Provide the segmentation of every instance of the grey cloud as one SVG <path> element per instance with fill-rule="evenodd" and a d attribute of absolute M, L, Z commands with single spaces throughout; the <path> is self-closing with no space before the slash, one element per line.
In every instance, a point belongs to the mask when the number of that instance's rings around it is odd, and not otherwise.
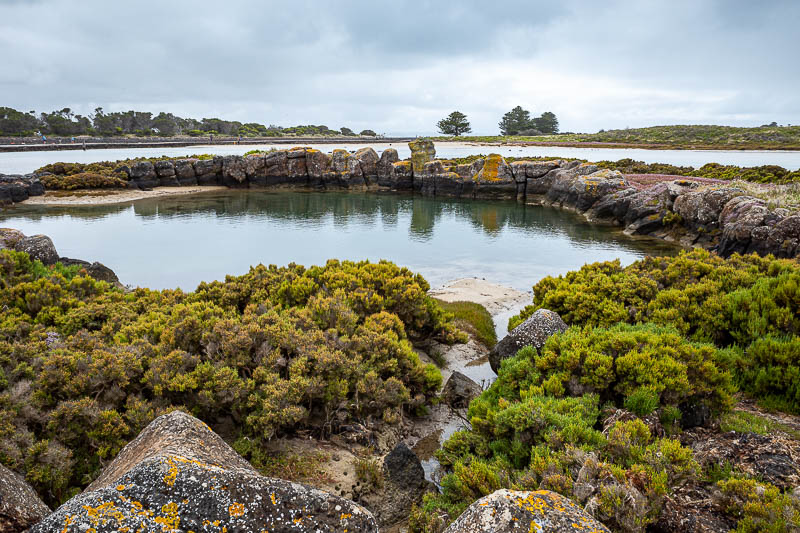
<path fill-rule="evenodd" d="M 322 1 L 268 2 L 158 1 L 40 0 L 31 2 L 0 0 L 0 105 L 43 111 L 67 106 L 85 113 L 99 105 L 114 110 L 131 108 L 290 125 L 309 122 L 372 128 L 390 133 L 432 133 L 436 118 L 458 108 L 470 115 L 475 133 L 495 133 L 500 113 L 518 103 L 538 113 L 549 108 L 561 116 L 563 128 L 574 131 L 702 120 L 721 123 L 800 122 L 797 94 L 800 6 L 797 2 L 689 1 L 660 2 L 530 1 Z"/>

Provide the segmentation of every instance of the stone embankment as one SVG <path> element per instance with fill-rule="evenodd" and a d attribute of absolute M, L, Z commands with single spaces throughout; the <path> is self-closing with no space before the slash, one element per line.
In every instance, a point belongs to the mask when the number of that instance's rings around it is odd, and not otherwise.
<path fill-rule="evenodd" d="M 301 147 L 243 156 L 217 156 L 210 159 L 187 159 L 139 162 L 115 169 L 128 177 L 128 188 L 147 189 L 160 186 L 221 185 L 233 188 L 279 187 L 413 192 L 425 195 L 463 198 L 508 199 L 529 203 L 545 204 L 577 211 L 593 221 L 619 225 L 629 234 L 652 236 L 717 251 L 722 255 L 754 252 L 792 258 L 800 254 L 800 212 L 770 207 L 767 203 L 727 184 L 702 184 L 687 178 L 658 184 L 642 189 L 634 186 L 620 172 L 600 169 L 594 164 L 560 160 L 508 162 L 495 153 L 466 165 L 435 159 L 434 144 L 429 141 L 412 141 L 412 159 L 400 161 L 396 149 L 386 148 L 380 156 L 371 148 L 364 148 L 352 153 L 339 149 L 329 154 L 311 148 Z M 40 194 L 39 174 L 0 178 L 0 201 L 8 197 L 21 198 L 27 194 Z M 3 179 L 13 181 L 15 196 L 3 184 Z M 30 183 L 25 194 L 19 187 L 24 183 Z"/>

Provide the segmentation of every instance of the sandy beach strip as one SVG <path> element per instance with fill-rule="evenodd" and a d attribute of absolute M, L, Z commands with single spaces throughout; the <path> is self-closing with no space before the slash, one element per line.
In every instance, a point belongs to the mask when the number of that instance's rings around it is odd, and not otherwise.
<path fill-rule="evenodd" d="M 220 186 L 190 186 L 186 187 L 156 187 L 151 190 L 111 190 L 107 189 L 99 190 L 78 190 L 75 195 L 63 195 L 63 191 L 55 195 L 51 190 L 40 196 L 33 196 L 22 202 L 23 205 L 39 205 L 62 206 L 87 205 L 107 205 L 130 202 L 145 199 L 190 195 L 194 194 L 217 191 L 228 191 L 228 187 Z"/>

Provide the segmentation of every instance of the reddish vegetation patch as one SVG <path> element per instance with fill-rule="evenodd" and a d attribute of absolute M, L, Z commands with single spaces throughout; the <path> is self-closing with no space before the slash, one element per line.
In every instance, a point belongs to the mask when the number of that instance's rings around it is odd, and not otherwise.
<path fill-rule="evenodd" d="M 646 189 L 658 183 L 667 182 L 678 180 L 682 180 L 691 181 L 703 184 L 723 184 L 727 181 L 717 179 L 698 177 L 690 177 L 677 175 L 659 174 L 625 174 L 626 178 L 632 186 L 640 190 Z"/>

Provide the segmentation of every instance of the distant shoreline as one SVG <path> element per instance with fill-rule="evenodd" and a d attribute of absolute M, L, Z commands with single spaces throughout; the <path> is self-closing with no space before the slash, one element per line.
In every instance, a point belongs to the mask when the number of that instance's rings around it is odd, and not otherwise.
<path fill-rule="evenodd" d="M 9 138 L 0 138 L 0 153 L 17 152 L 88 150 L 131 148 L 166 148 L 220 145 L 229 146 L 241 144 L 246 145 L 290 144 L 296 146 L 306 144 L 382 144 L 405 143 L 415 139 L 415 137 L 270 137 L 247 138 L 214 137 L 213 142 L 209 142 L 209 137 L 195 137 L 146 139 L 124 138 L 97 138 L 87 139 L 84 147 L 84 138 L 77 138 L 72 142 L 71 138 L 55 137 L 45 142 L 26 139 L 17 143 Z M 590 141 L 549 141 L 515 140 L 504 137 L 497 137 L 495 141 L 490 137 L 475 138 L 441 137 L 432 137 L 438 143 L 458 143 L 479 146 L 559 147 L 580 148 L 664 150 L 742 151 L 795 152 L 800 150 L 800 145 L 788 145 L 782 146 L 751 144 L 730 145 L 720 144 L 685 144 L 677 145 L 653 143 L 633 143 Z"/>

